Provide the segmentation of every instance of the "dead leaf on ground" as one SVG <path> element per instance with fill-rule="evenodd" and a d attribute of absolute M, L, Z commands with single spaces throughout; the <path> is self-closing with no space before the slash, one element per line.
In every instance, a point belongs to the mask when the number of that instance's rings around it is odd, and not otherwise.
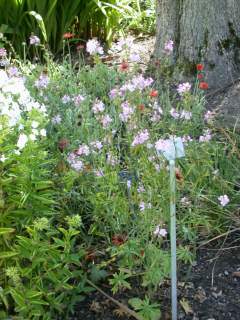
<path fill-rule="evenodd" d="M 233 277 L 237 277 L 240 278 L 240 271 L 237 271 L 232 273 Z"/>
<path fill-rule="evenodd" d="M 122 308 L 118 308 L 113 311 L 113 312 L 116 316 L 120 318 L 123 317 L 124 317 L 125 320 L 127 316 L 128 319 L 129 315 L 127 314 L 126 313 Z"/>
<path fill-rule="evenodd" d="M 207 299 L 205 290 L 201 287 L 198 287 L 197 290 L 196 294 L 194 295 L 194 299 L 200 302 L 201 303 L 202 303 Z"/>
<path fill-rule="evenodd" d="M 180 305 L 181 305 L 183 309 L 187 316 L 188 315 L 193 314 L 193 312 L 192 308 L 189 303 L 185 298 L 184 298 L 180 300 Z"/>
<path fill-rule="evenodd" d="M 90 306 L 90 310 L 96 313 L 100 313 L 102 310 L 102 308 L 99 302 L 95 301 L 93 301 Z"/>

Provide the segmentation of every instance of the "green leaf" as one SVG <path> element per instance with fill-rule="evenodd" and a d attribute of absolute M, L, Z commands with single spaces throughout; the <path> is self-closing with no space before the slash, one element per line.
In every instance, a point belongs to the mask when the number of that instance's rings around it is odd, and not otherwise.
<path fill-rule="evenodd" d="M 91 270 L 90 276 L 91 280 L 95 283 L 100 281 L 106 278 L 108 274 L 106 270 L 102 269 L 102 270 L 97 267 L 98 266 L 93 265 L 92 269 Z"/>
<path fill-rule="evenodd" d="M 18 252 L 10 251 L 2 251 L 4 252 L 0 252 L 0 259 L 4 259 L 12 257 L 18 255 Z"/>
<path fill-rule="evenodd" d="M 15 231 L 15 229 L 11 228 L 0 228 L 0 235 L 11 233 Z"/>
<path fill-rule="evenodd" d="M 143 303 L 141 299 L 137 298 L 131 298 L 133 299 L 129 299 L 128 301 L 131 306 L 136 310 L 141 310 L 143 306 Z"/>
<path fill-rule="evenodd" d="M 37 22 L 42 33 L 43 37 L 45 41 L 46 43 L 47 41 L 47 34 L 44 22 L 42 17 L 41 16 L 41 15 L 34 11 L 30 11 L 29 14 L 35 18 Z"/>

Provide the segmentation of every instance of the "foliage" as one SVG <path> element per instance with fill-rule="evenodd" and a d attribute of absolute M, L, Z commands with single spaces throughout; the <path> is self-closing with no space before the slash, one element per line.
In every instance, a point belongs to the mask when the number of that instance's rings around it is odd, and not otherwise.
<path fill-rule="evenodd" d="M 133 10 L 129 15 L 126 15 L 122 16 L 121 24 L 123 28 L 124 31 L 126 32 L 130 31 L 136 34 L 142 33 L 145 34 L 154 34 L 156 29 L 156 12 L 155 8 L 156 2 L 155 0 L 133 0 L 130 2 L 130 6 L 134 9 Z"/>
<path fill-rule="evenodd" d="M 72 41 L 76 43 L 88 37 L 93 37 L 97 36 L 109 42 L 111 41 L 114 32 L 119 25 L 120 19 L 127 11 L 130 16 L 133 10 L 128 4 L 128 1 L 124 0 L 120 1 L 114 0 L 109 1 L 91 0 L 90 1 L 80 0 L 71 1 L 65 0 L 44 1 L 32 0 L 2 0 L 0 3 L 0 32 L 4 33 L 12 43 L 17 53 L 22 57 L 24 49 L 23 43 L 28 43 L 31 34 L 37 35 L 40 39 L 44 46 L 39 48 L 42 49 L 47 45 L 51 52 L 55 54 L 62 50 L 63 46 L 63 36 L 68 30 L 76 34 Z M 30 47 L 26 55 L 36 56 L 35 47 Z"/>
<path fill-rule="evenodd" d="M 7 315 L 15 314 L 21 318 L 46 319 L 56 318 L 64 314 L 71 315 L 76 305 L 90 289 L 87 284 L 89 276 L 93 281 L 107 281 L 111 284 L 113 293 L 132 288 L 134 278 L 144 288 L 145 298 L 139 297 L 128 301 L 142 318 L 148 320 L 158 319 L 160 315 L 158 304 L 153 303 L 154 293 L 169 275 L 170 265 L 169 240 L 169 177 L 168 164 L 161 152 L 168 148 L 169 139 L 181 137 L 184 142 L 186 157 L 178 161 L 176 169 L 177 187 L 177 204 L 178 262 L 191 263 L 194 259 L 194 251 L 197 241 L 227 229 L 232 221 L 232 213 L 238 205 L 239 191 L 239 135 L 215 127 L 213 112 L 203 110 L 205 101 L 197 78 L 195 83 L 178 83 L 172 79 L 169 69 L 172 43 L 166 44 L 164 65 L 157 66 L 158 75 L 155 80 L 142 74 L 137 63 L 130 61 L 129 42 L 124 40 L 124 60 L 120 65 L 106 66 L 97 55 L 99 44 L 95 42 L 87 43 L 92 45 L 91 65 L 85 65 L 79 60 L 79 70 L 74 70 L 67 57 L 60 66 L 49 59 L 47 68 L 29 63 L 19 65 L 25 78 L 10 66 L 6 66 L 6 71 L 1 71 L 0 85 L 2 90 L 0 96 L 1 109 L 0 156 L 1 189 L 0 194 L 1 226 L 0 230 L 1 250 L 0 260 L 2 265 L 0 297 Z"/>

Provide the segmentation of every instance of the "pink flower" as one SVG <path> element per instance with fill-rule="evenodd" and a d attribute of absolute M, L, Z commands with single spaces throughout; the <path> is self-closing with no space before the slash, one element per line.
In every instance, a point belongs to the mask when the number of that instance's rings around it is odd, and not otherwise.
<path fill-rule="evenodd" d="M 142 144 L 148 140 L 149 138 L 149 134 L 147 129 L 146 129 L 142 131 L 137 134 L 134 139 L 131 145 L 132 147 L 133 145 L 133 147 L 137 145 Z"/>
<path fill-rule="evenodd" d="M 171 40 L 170 40 L 166 42 L 164 48 L 164 49 L 167 54 L 171 54 L 173 52 L 174 46 L 174 42 Z"/>
<path fill-rule="evenodd" d="M 127 101 L 121 104 L 122 110 L 122 111 L 119 115 L 120 120 L 124 122 L 127 122 L 130 118 L 133 113 L 134 113 L 134 109 L 130 106 L 128 102 Z"/>
<path fill-rule="evenodd" d="M 0 48 L 0 57 L 3 58 L 1 57 L 6 57 L 7 56 L 7 52 L 5 48 Z"/>
<path fill-rule="evenodd" d="M 199 138 L 199 142 L 209 142 L 211 140 L 212 136 L 210 130 L 206 130 L 204 133 L 204 135 L 201 135 Z"/>
<path fill-rule="evenodd" d="M 180 84 L 179 85 L 178 87 L 177 90 L 180 95 L 180 96 L 184 96 L 183 95 L 191 90 L 191 84 L 188 82 Z"/>
<path fill-rule="evenodd" d="M 52 118 L 52 123 L 55 124 L 60 124 L 62 120 L 61 116 L 58 114 Z"/>
<path fill-rule="evenodd" d="M 32 35 L 29 37 L 29 41 L 30 45 L 35 45 L 36 46 L 40 44 L 40 40 L 39 37 L 36 36 L 36 35 Z"/>
<path fill-rule="evenodd" d="M 226 195 L 221 195 L 223 196 L 219 196 L 218 199 L 219 201 L 221 206 L 223 207 L 227 205 L 230 201 L 229 197 Z"/>
<path fill-rule="evenodd" d="M 94 172 L 95 176 L 99 177 L 103 177 L 104 175 L 103 170 L 99 169 L 101 170 L 94 170 Z"/>
<path fill-rule="evenodd" d="M 146 203 L 142 201 L 139 203 L 139 209 L 140 211 L 144 211 L 146 209 L 151 209 L 152 207 L 151 203 L 144 204 Z"/>
<path fill-rule="evenodd" d="M 78 159 L 76 155 L 74 153 L 70 153 L 68 156 L 67 160 L 71 167 L 75 170 L 79 172 L 79 171 L 83 171 L 84 167 L 84 165 L 82 161 Z"/>
<path fill-rule="evenodd" d="M 181 119 L 190 120 L 192 117 L 192 113 L 188 111 L 182 110 L 180 116 Z"/>
<path fill-rule="evenodd" d="M 50 80 L 49 79 L 47 75 L 43 74 L 41 74 L 39 78 L 39 80 L 38 78 L 35 82 L 35 86 L 39 89 L 43 89 L 47 88 L 48 85 Z"/>
<path fill-rule="evenodd" d="M 104 129 L 108 128 L 108 127 L 112 121 L 113 121 L 111 117 L 107 114 L 108 115 L 106 115 L 101 118 L 101 122 L 103 126 Z"/>
<path fill-rule="evenodd" d="M 19 71 L 17 67 L 11 66 L 11 68 L 10 66 L 8 70 L 7 70 L 10 77 L 17 77 L 19 75 Z"/>
<path fill-rule="evenodd" d="M 180 116 L 180 114 L 175 110 L 177 109 L 173 108 L 170 110 L 170 114 L 174 119 L 178 119 Z"/>
<path fill-rule="evenodd" d="M 101 142 L 97 140 L 95 141 L 94 141 L 90 143 L 91 147 L 92 147 L 98 150 L 101 150 L 103 146 L 102 142 Z"/>
<path fill-rule="evenodd" d="M 78 95 L 74 97 L 73 96 L 73 100 L 76 107 L 80 105 L 82 101 L 83 102 L 84 101 L 84 97 L 82 95 Z"/>
<path fill-rule="evenodd" d="M 95 114 L 103 112 L 105 110 L 105 106 L 103 102 L 102 101 L 97 99 L 94 104 L 92 109 L 94 113 Z"/>
<path fill-rule="evenodd" d="M 166 229 L 160 227 L 160 225 L 158 225 L 153 233 L 155 236 L 160 237 L 166 237 L 167 233 Z"/>
<path fill-rule="evenodd" d="M 215 112 L 212 112 L 208 110 L 205 114 L 204 116 L 204 120 L 208 122 L 214 118 L 215 114 Z"/>
<path fill-rule="evenodd" d="M 90 153 L 89 147 L 85 144 L 81 144 L 83 145 L 80 145 L 78 149 L 75 153 L 76 155 L 81 156 L 83 155 L 88 156 Z"/>
<path fill-rule="evenodd" d="M 103 54 L 103 49 L 100 44 L 96 39 L 92 39 L 88 41 L 86 45 L 86 50 L 90 55 L 101 54 L 99 55 Z"/>
<path fill-rule="evenodd" d="M 171 141 L 168 139 L 160 139 L 155 143 L 155 147 L 157 151 L 161 151 L 163 152 L 168 150 L 171 144 Z"/>
<path fill-rule="evenodd" d="M 117 89 L 112 89 L 109 93 L 109 97 L 111 100 L 115 98 L 118 94 L 119 93 Z"/>
<path fill-rule="evenodd" d="M 69 103 L 71 100 L 70 96 L 68 95 L 64 95 L 61 100 L 62 100 L 62 103 L 65 104 Z"/>
<path fill-rule="evenodd" d="M 140 184 L 137 189 L 138 194 L 139 193 L 141 193 L 145 192 L 145 190 L 144 186 Z"/>

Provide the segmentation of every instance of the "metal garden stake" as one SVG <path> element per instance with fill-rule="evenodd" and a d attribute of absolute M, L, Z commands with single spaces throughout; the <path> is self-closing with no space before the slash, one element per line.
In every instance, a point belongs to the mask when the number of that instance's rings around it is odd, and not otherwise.
<path fill-rule="evenodd" d="M 177 320 L 177 270 L 176 247 L 176 186 L 175 163 L 175 159 L 179 158 L 184 157 L 185 153 L 184 152 L 184 147 L 181 138 L 175 138 L 168 141 L 168 146 L 167 150 L 162 152 L 163 156 L 169 161 L 170 181 L 170 219 L 171 225 L 170 229 L 171 249 L 171 287 L 172 309 L 172 320 Z"/>

